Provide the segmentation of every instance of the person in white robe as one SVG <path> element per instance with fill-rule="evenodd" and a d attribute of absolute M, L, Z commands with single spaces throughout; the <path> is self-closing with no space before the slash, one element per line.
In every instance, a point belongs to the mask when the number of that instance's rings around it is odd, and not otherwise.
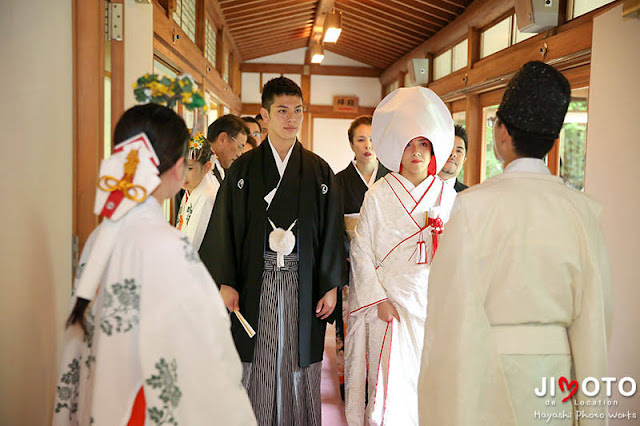
<path fill-rule="evenodd" d="M 351 247 L 352 280 L 349 301 L 350 313 L 345 355 L 346 416 L 350 425 L 374 424 L 401 425 L 414 425 L 418 423 L 417 379 L 419 371 L 427 306 L 427 289 L 430 265 L 443 225 L 448 219 L 456 194 L 437 174 L 448 158 L 453 146 L 454 128 L 451 115 L 440 98 L 429 89 L 415 87 L 398 89 L 384 99 L 373 113 L 372 132 L 374 148 L 382 164 L 393 171 L 371 186 L 365 197 Z"/>
<path fill-rule="evenodd" d="M 89 238 L 83 251 L 71 301 L 72 308 L 66 331 L 54 404 L 53 425 L 209 425 L 213 422 L 228 425 L 252 425 L 256 423 L 248 398 L 241 384 L 242 367 L 230 333 L 230 321 L 215 284 L 187 238 L 164 220 L 160 202 L 177 194 L 184 178 L 184 155 L 189 134 L 183 120 L 169 108 L 153 103 L 130 108 L 119 121 L 114 134 L 116 145 L 114 154 L 102 163 L 94 211 L 105 218 Z"/>
<path fill-rule="evenodd" d="M 217 190 L 213 180 L 209 178 L 212 165 L 211 160 L 211 148 L 209 142 L 200 134 L 190 140 L 188 153 L 186 161 L 186 175 L 183 187 L 185 191 L 179 209 L 177 228 L 187 235 L 197 252 L 198 251 L 208 226 L 211 214 L 215 201 Z"/>
<path fill-rule="evenodd" d="M 542 159 L 552 147 L 560 132 L 571 97 L 570 85 L 561 73 L 541 62 L 529 62 L 517 73 L 507 87 L 492 128 L 496 155 L 504 164 L 504 172 L 459 194 L 439 250 L 432 265 L 428 294 L 430 304 L 419 384 L 420 424 L 425 426 L 456 425 L 607 425 L 606 405 L 585 406 L 606 399 L 604 384 L 599 394 L 591 398 L 583 394 L 583 380 L 588 377 L 607 377 L 607 346 L 610 333 L 612 298 L 608 258 L 599 221 L 600 205 L 583 193 L 566 187 L 560 178 L 552 175 Z M 569 387 L 579 389 L 571 399 Z M 576 406 L 582 413 L 573 412 Z"/>

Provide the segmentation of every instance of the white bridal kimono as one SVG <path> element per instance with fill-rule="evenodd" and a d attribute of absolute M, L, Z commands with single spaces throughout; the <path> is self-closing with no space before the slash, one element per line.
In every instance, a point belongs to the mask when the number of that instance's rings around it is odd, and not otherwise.
<path fill-rule="evenodd" d="M 575 422 L 574 404 L 558 386 L 559 378 L 577 379 L 580 386 L 574 400 L 579 404 L 587 399 L 581 388 L 584 377 L 607 377 L 607 345 L 610 334 L 612 292 L 607 254 L 599 222 L 600 206 L 584 194 L 566 187 L 559 178 L 551 175 L 541 160 L 526 158 L 511 162 L 503 173 L 459 194 L 442 242 L 432 266 L 428 295 L 430 306 L 426 330 L 419 389 L 421 425 L 492 425 L 516 425 L 547 424 L 606 424 L 606 419 Z M 541 383 L 543 378 L 555 377 L 555 398 L 548 389 L 545 396 L 536 396 L 534 389 L 543 390 Z M 602 414 L 606 407 L 578 407 L 583 411 Z M 602 390 L 593 400 L 604 399 L 606 393 Z"/>
<path fill-rule="evenodd" d="M 86 314 L 87 337 L 76 323 L 65 331 L 61 368 L 56 389 L 53 425 L 126 425 L 129 419 L 136 399 L 142 389 L 146 408 L 146 424 L 207 425 L 213 424 L 238 425 L 253 425 L 255 421 L 249 400 L 241 384 L 242 366 L 231 337 L 229 316 L 214 283 L 188 239 L 164 220 L 161 205 L 151 196 L 115 223 L 105 220 L 90 236 L 82 255 L 80 269 L 84 266 L 104 226 L 119 226 L 113 250 L 97 293 Z"/>
<path fill-rule="evenodd" d="M 215 177 L 209 178 L 210 172 L 189 195 L 186 191 L 182 199 L 180 207 L 177 227 L 187 236 L 194 246 L 195 251 L 199 250 L 201 244 L 209 223 L 217 192 Z"/>
<path fill-rule="evenodd" d="M 429 264 L 417 264 L 418 241 L 424 241 L 430 250 L 432 242 L 430 229 L 424 229 L 428 210 L 436 205 L 440 205 L 440 218 L 446 223 L 456 192 L 438 177 L 430 176 L 416 187 L 398 173 L 390 173 L 372 186 L 365 196 L 361 215 L 351 247 L 352 280 L 349 302 L 351 311 L 345 353 L 346 416 L 350 425 L 374 424 L 405 425 L 418 424 L 417 384 L 423 340 L 425 318 L 427 314 L 427 285 L 429 277 Z M 384 322 L 377 317 L 377 304 L 388 300 L 395 305 L 401 321 Z M 365 411 L 365 387 L 367 383 L 367 364 L 368 368 L 368 404 Z"/>

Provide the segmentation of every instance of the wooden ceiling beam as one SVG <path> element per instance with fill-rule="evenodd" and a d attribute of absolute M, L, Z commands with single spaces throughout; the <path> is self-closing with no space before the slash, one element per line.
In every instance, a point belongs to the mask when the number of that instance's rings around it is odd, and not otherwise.
<path fill-rule="evenodd" d="M 465 8 L 460 6 L 453 5 L 442 0 L 430 0 L 428 4 L 426 5 L 415 0 L 390 0 L 386 1 L 391 5 L 397 5 L 404 8 L 407 13 L 421 12 L 444 18 L 448 21 L 451 21 L 464 12 Z"/>
<path fill-rule="evenodd" d="M 234 38 L 230 32 L 223 12 L 220 5 L 219 0 L 207 0 L 210 8 L 212 6 L 215 13 L 223 30 L 223 34 L 226 33 L 228 39 L 231 44 L 231 48 L 232 52 L 236 55 L 236 59 L 241 62 L 242 58 L 241 54 L 238 49 Z"/>
<path fill-rule="evenodd" d="M 476 0 L 468 6 L 464 13 L 457 18 L 444 28 L 411 51 L 404 55 L 384 71 L 380 78 L 382 84 L 385 85 L 394 80 L 400 72 L 406 72 L 408 61 L 415 58 L 424 58 L 425 53 L 435 53 L 450 46 L 468 36 L 468 27 L 481 28 L 506 13 L 514 7 L 514 0 Z"/>
<path fill-rule="evenodd" d="M 410 39 L 402 39 L 384 32 L 385 31 L 378 31 L 370 26 L 354 26 L 350 23 L 346 23 L 343 19 L 343 29 L 345 30 L 345 34 L 349 34 L 353 32 L 358 32 L 366 35 L 370 37 L 383 39 L 390 42 L 395 44 L 400 48 L 405 50 L 409 50 L 413 48 L 422 41 Z"/>
<path fill-rule="evenodd" d="M 315 64 L 311 64 L 309 72 L 313 75 L 327 75 L 346 76 L 369 77 L 378 77 L 382 70 L 380 68 L 370 67 L 346 66 L 330 66 Z M 304 65 L 294 64 L 282 64 L 260 63 L 251 63 L 245 62 L 240 66 L 241 72 L 284 73 L 297 73 L 302 74 Z"/>
<path fill-rule="evenodd" d="M 437 30 L 447 24 L 457 16 L 449 13 L 446 17 L 417 12 L 408 13 L 406 7 L 399 7 L 393 8 L 389 6 L 387 1 L 369 0 L 362 0 L 365 2 L 359 5 L 360 10 L 367 10 L 380 16 L 385 16 L 396 23 L 403 25 L 418 31 L 422 28 L 426 27 L 433 30 Z"/>
<path fill-rule="evenodd" d="M 303 65 L 297 64 L 284 64 L 262 63 L 250 63 L 246 62 L 240 65 L 241 72 L 264 73 L 278 73 L 301 74 L 303 70 Z"/>
<path fill-rule="evenodd" d="M 269 4 L 273 7 L 273 2 L 269 0 L 233 0 L 229 1 L 221 0 L 217 0 L 223 10 L 228 11 L 239 8 L 244 9 L 249 9 L 257 5 L 258 6 L 262 5 Z"/>
<path fill-rule="evenodd" d="M 269 37 L 269 35 L 277 31 L 288 30 L 297 30 L 300 32 L 304 31 L 308 31 L 311 29 L 312 21 L 308 21 L 304 22 L 297 22 L 291 23 L 283 22 L 272 26 L 266 27 L 266 26 L 253 29 L 248 29 L 234 32 L 235 36 L 237 37 L 239 42 L 243 40 L 241 39 L 258 35 Z"/>
<path fill-rule="evenodd" d="M 264 26 L 271 27 L 271 24 L 283 23 L 292 23 L 297 21 L 301 23 L 307 22 L 307 20 L 311 19 L 311 12 L 301 12 L 296 14 L 292 14 L 274 15 L 259 22 L 239 22 L 233 25 L 234 26 L 229 25 L 229 30 L 233 32 L 244 29 L 253 29 L 258 28 Z"/>
<path fill-rule="evenodd" d="M 410 27 L 406 27 L 401 23 L 395 23 L 389 20 L 389 17 L 383 17 L 378 13 L 368 11 L 361 7 L 356 8 L 344 3 L 336 3 L 336 8 L 342 11 L 346 14 L 351 14 L 354 16 L 361 16 L 364 22 L 372 22 L 382 27 L 387 29 L 387 31 L 393 31 L 399 34 L 408 34 L 424 41 L 429 36 L 425 32 L 423 27 L 417 30 L 413 30 L 414 24 Z"/>
<path fill-rule="evenodd" d="M 386 61 L 374 56 L 365 53 L 361 51 L 352 49 L 344 46 L 332 46 L 327 48 L 327 50 L 353 59 L 366 64 L 376 67 L 384 69 L 390 65 L 393 61 Z"/>
<path fill-rule="evenodd" d="M 404 1 L 400 2 L 373 0 L 365 0 L 366 3 L 370 3 L 372 7 L 378 8 L 389 13 L 401 15 L 405 19 L 419 19 L 439 26 L 443 26 L 457 17 L 458 14 L 437 8 L 430 5 L 426 5 L 420 8 L 414 9 L 409 7 Z"/>
<path fill-rule="evenodd" d="M 466 8 L 473 0 L 443 0 L 447 3 L 449 3 L 453 5 L 462 7 Z M 428 1 L 421 0 L 417 0 L 421 3 L 428 3 Z"/>
<path fill-rule="evenodd" d="M 351 31 L 340 37 L 348 40 L 363 44 L 372 48 L 381 50 L 387 52 L 395 58 L 400 56 L 407 50 L 399 48 L 397 44 L 381 38 L 375 38 L 359 32 L 351 32 Z M 409 48 L 415 47 L 417 45 L 415 44 Z M 338 44 L 341 43 L 339 39 Z"/>
<path fill-rule="evenodd" d="M 292 48 L 285 43 L 290 42 L 297 42 L 308 37 L 308 33 L 303 33 L 301 34 L 281 34 L 274 37 L 271 37 L 266 40 L 260 39 L 252 40 L 254 41 L 249 40 L 246 44 L 242 45 L 242 49 L 246 52 L 255 48 L 269 48 L 273 47 L 283 51 L 291 50 Z"/>
<path fill-rule="evenodd" d="M 281 45 L 268 48 L 258 49 L 254 49 L 247 53 L 246 54 L 246 60 L 250 60 L 279 53 L 293 49 L 300 48 L 306 46 L 306 42 L 307 38 L 303 38 L 298 42 L 291 43 L 285 46 Z"/>
<path fill-rule="evenodd" d="M 266 5 L 261 7 L 246 8 L 246 9 L 225 12 L 226 16 L 228 22 L 234 22 L 240 20 L 256 20 L 259 24 L 263 17 L 272 15 L 273 7 L 272 5 Z M 300 1 L 296 0 L 282 1 L 278 6 L 278 12 L 288 11 L 286 12 L 291 14 L 291 11 L 304 10 L 314 8 L 315 0 Z"/>
<path fill-rule="evenodd" d="M 460 5 L 451 3 L 444 0 L 430 0 L 427 2 L 416 0 L 389 0 L 390 3 L 395 3 L 409 8 L 423 11 L 427 7 L 434 7 L 442 10 L 456 16 L 464 12 L 465 6 Z"/>
<path fill-rule="evenodd" d="M 308 37 L 310 33 L 310 28 L 302 31 L 294 28 L 295 29 L 286 29 L 276 30 L 269 33 L 265 35 L 261 33 L 259 34 L 244 37 L 239 40 L 239 46 L 240 48 L 244 47 L 248 44 L 254 44 L 257 42 L 261 42 L 267 44 L 272 44 L 276 41 L 280 40 L 284 37 L 296 38 L 301 37 Z"/>
<path fill-rule="evenodd" d="M 398 55 L 393 55 L 384 51 L 380 49 L 377 49 L 365 44 L 345 38 L 341 43 L 336 44 L 336 47 L 342 47 L 349 48 L 355 52 L 360 52 L 365 53 L 372 56 L 372 58 L 379 58 L 383 61 L 393 62 L 397 59 Z"/>
<path fill-rule="evenodd" d="M 426 39 L 424 35 L 419 36 L 406 32 L 397 31 L 385 25 L 370 20 L 366 21 L 359 21 L 347 15 L 343 17 L 343 25 L 346 24 L 357 31 L 361 31 L 361 28 L 366 28 L 376 34 L 383 34 L 394 39 L 399 39 L 414 44 L 420 43 Z M 435 30 L 430 33 L 434 34 Z"/>

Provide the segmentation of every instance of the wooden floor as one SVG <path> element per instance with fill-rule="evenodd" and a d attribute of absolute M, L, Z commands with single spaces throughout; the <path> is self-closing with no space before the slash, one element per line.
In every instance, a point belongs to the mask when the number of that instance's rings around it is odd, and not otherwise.
<path fill-rule="evenodd" d="M 322 402 L 322 422 L 323 426 L 347 426 L 346 418 L 344 412 L 344 404 L 340 396 L 338 381 L 337 377 L 336 356 L 335 326 L 329 325 L 326 333 L 324 358 L 322 366 L 321 392 Z"/>

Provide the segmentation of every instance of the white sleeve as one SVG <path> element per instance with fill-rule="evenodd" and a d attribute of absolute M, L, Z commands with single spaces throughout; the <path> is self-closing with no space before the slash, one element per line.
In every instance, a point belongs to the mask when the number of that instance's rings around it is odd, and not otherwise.
<path fill-rule="evenodd" d="M 599 223 L 593 223 L 587 230 L 589 234 L 586 239 L 588 246 L 582 248 L 582 257 L 581 274 L 577 275 L 576 286 L 580 289 L 575 299 L 574 316 L 573 321 L 568 330 L 568 336 L 571 348 L 576 378 L 580 384 L 586 377 L 603 377 L 607 375 L 608 359 L 607 348 L 611 334 L 611 328 L 613 296 L 609 258 L 602 231 Z M 580 404 L 591 405 L 590 413 L 598 412 L 606 416 L 605 408 L 596 402 L 601 398 L 598 393 L 592 398 L 587 397 L 583 392 L 578 392 L 575 397 Z"/>
<path fill-rule="evenodd" d="M 147 412 L 156 416 L 169 410 L 177 424 L 193 425 L 217 423 L 228 425 L 256 425 L 251 405 L 241 382 L 242 366 L 230 332 L 230 320 L 216 286 L 191 245 L 184 239 L 176 238 L 161 249 L 151 249 L 145 256 L 140 307 L 140 352 Z"/>
<path fill-rule="evenodd" d="M 213 207 L 213 203 L 207 199 L 204 195 L 200 195 L 192 204 L 193 210 L 188 222 L 182 229 L 192 243 L 196 251 L 198 251 L 202 242 L 204 235 L 206 232 Z"/>
<path fill-rule="evenodd" d="M 362 206 L 360 220 L 356 226 L 355 235 L 351 243 L 350 255 L 352 275 L 352 281 L 350 288 L 349 305 L 352 313 L 356 313 L 365 308 L 379 304 L 387 299 L 387 295 L 380 281 L 376 268 L 378 262 L 375 252 L 376 230 L 384 226 L 378 218 L 375 198 L 368 193 Z"/>

